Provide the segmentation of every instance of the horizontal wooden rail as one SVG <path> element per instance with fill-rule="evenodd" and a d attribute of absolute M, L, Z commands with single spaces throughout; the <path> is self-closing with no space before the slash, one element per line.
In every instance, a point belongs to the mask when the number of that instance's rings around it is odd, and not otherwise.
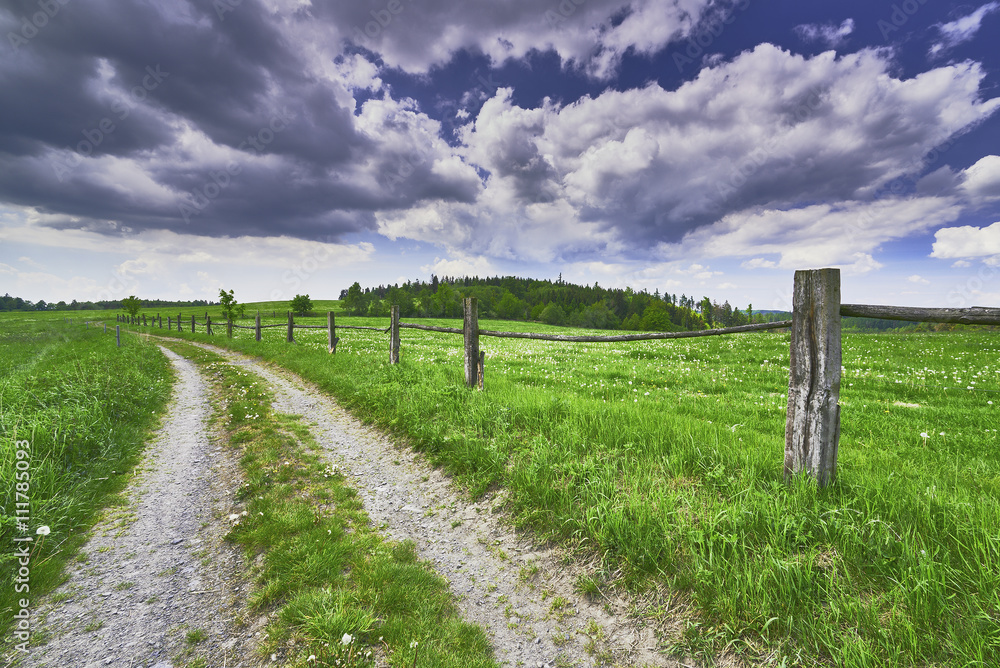
<path fill-rule="evenodd" d="M 539 340 L 573 342 L 620 342 L 685 338 L 722 335 L 753 331 L 787 328 L 791 326 L 792 320 L 779 322 L 748 325 L 717 329 L 681 332 L 651 332 L 639 334 L 608 336 L 586 335 L 582 336 L 560 335 L 518 332 L 498 332 L 479 329 L 479 335 L 486 336 Z"/>
<path fill-rule="evenodd" d="M 594 335 L 564 335 L 518 332 L 503 332 L 481 329 L 477 330 L 480 336 L 570 342 L 620 342 L 665 339 L 671 339 L 720 335 L 744 332 L 788 328 L 793 324 L 791 320 L 777 322 L 738 326 L 728 328 L 681 332 L 651 332 L 639 334 L 606 336 Z M 412 324 L 400 322 L 399 327 L 454 334 L 464 334 L 464 329 Z"/>
<path fill-rule="evenodd" d="M 367 326 L 355 326 L 337 325 L 337 329 L 343 329 L 366 330 L 377 331 L 385 333 L 389 333 L 389 328 L 383 328 Z"/>
<path fill-rule="evenodd" d="M 930 308 L 875 305 L 841 304 L 840 309 L 841 316 L 858 317 L 919 322 L 931 322 L 961 324 L 971 324 L 1000 325 L 1000 309 L 996 308 L 975 307 L 965 308 Z"/>
<path fill-rule="evenodd" d="M 405 328 L 429 331 L 458 334 L 463 334 L 463 329 L 423 325 L 399 322 L 399 328 Z"/>

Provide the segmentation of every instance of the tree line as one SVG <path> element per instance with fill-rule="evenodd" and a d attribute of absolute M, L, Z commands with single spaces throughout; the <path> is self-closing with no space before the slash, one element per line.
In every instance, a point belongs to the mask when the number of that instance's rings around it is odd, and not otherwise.
<path fill-rule="evenodd" d="M 123 300 L 78 301 L 74 299 L 68 304 L 64 301 L 52 303 L 41 300 L 34 302 L 18 297 L 13 297 L 8 293 L 0 298 L 0 312 L 7 311 L 54 311 L 103 310 L 114 310 L 123 308 Z M 181 301 L 147 300 L 142 300 L 142 308 L 205 306 L 210 306 L 215 303 L 205 300 Z"/>
<path fill-rule="evenodd" d="M 419 281 L 364 288 L 357 282 L 340 293 L 343 308 L 351 315 L 387 316 L 391 305 L 399 305 L 402 317 L 461 317 L 463 297 L 478 298 L 480 318 L 533 321 L 584 328 L 638 331 L 690 331 L 716 327 L 729 327 L 778 319 L 767 313 L 755 313 L 751 304 L 746 310 L 733 307 L 728 301 L 720 304 L 706 296 L 697 301 L 693 295 L 638 291 L 628 288 L 602 288 L 595 282 L 593 286 L 580 285 L 564 281 L 561 276 L 556 281 L 512 277 L 432 277 L 429 282 Z"/>

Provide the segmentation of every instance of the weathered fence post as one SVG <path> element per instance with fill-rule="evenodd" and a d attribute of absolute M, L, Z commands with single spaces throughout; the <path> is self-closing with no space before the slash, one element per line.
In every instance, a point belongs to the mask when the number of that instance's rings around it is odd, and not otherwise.
<path fill-rule="evenodd" d="M 196 324 L 195 320 L 195 316 L 196 315 L 192 314 L 191 319 L 191 333 L 195 333 L 196 332 L 195 325 Z"/>
<path fill-rule="evenodd" d="M 207 332 L 208 335 L 212 335 L 212 324 L 210 315 L 206 314 L 206 318 Z"/>
<path fill-rule="evenodd" d="M 157 314 L 158 328 L 162 329 L 162 318 L 160 314 Z"/>
<path fill-rule="evenodd" d="M 116 325 L 116 339 L 117 347 L 121 347 L 120 326 L 121 325 Z"/>
<path fill-rule="evenodd" d="M 399 316 L 399 305 L 392 305 L 390 312 L 391 317 L 390 332 L 390 364 L 398 364 L 400 355 L 400 339 Z"/>
<path fill-rule="evenodd" d="M 172 330 L 172 319 L 169 315 L 168 318 L 168 331 Z"/>
<path fill-rule="evenodd" d="M 231 339 L 233 335 L 233 324 L 231 320 L 232 319 L 227 319 L 226 323 L 227 329 L 227 337 Z"/>
<path fill-rule="evenodd" d="M 143 322 L 143 326 L 146 327 L 147 325 L 147 318 L 145 314 L 143 314 L 142 317 Z"/>
<path fill-rule="evenodd" d="M 255 317 L 255 338 L 257 342 L 261 341 L 261 322 L 260 313 L 258 310 Z"/>
<path fill-rule="evenodd" d="M 330 354 L 335 354 L 336 346 L 339 340 L 336 336 L 335 316 L 333 311 L 328 311 L 327 325 L 328 331 L 328 350 Z"/>
<path fill-rule="evenodd" d="M 478 300 L 474 297 L 464 298 L 463 304 L 464 308 L 463 332 L 464 338 L 464 357 L 465 379 L 467 387 L 474 388 L 479 385 L 479 364 L 480 360 L 479 343 L 478 310 Z"/>
<path fill-rule="evenodd" d="M 178 314 L 177 323 L 177 331 L 180 332 L 182 331 L 182 318 L 180 313 Z"/>
<path fill-rule="evenodd" d="M 287 326 L 287 343 L 294 343 L 293 331 L 294 325 L 293 315 L 291 311 L 288 311 L 287 314 L 288 319 Z"/>
<path fill-rule="evenodd" d="M 784 470 L 786 480 L 803 471 L 814 477 L 819 487 L 824 487 L 835 481 L 840 425 L 839 395 L 841 374 L 841 317 L 840 270 L 828 269 L 795 271 L 793 298 L 793 322 L 791 330 L 789 391 L 786 425 Z"/>

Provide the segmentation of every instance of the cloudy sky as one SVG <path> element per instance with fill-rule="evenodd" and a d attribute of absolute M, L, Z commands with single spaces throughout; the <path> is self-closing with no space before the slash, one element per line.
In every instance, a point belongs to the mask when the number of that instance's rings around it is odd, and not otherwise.
<path fill-rule="evenodd" d="M 232 287 L 241 301 L 290 298 L 298 293 L 333 299 L 354 281 L 374 285 L 445 275 L 516 275 L 709 296 L 758 309 L 787 307 L 793 269 L 841 266 L 845 302 L 943 306 L 1000 305 L 1000 2 L 711 0 L 0 0 L 0 292 L 45 301 L 110 298 L 212 298 Z"/>

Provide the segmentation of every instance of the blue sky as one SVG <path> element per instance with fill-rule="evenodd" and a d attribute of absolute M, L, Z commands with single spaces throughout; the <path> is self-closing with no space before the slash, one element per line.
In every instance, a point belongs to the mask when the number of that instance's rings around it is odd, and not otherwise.
<path fill-rule="evenodd" d="M 374 285 L 445 275 L 517 275 L 712 297 L 742 307 L 785 308 L 795 269 L 841 266 L 845 302 L 940 306 L 1000 306 L 1000 2 L 771 2 L 698 0 L 320 1 L 296 0 L 2 0 L 0 15 L 0 292 L 47 301 L 121 298 L 216 298 L 220 288 L 235 289 L 238 300 L 334 298 L 354 281 Z"/>

